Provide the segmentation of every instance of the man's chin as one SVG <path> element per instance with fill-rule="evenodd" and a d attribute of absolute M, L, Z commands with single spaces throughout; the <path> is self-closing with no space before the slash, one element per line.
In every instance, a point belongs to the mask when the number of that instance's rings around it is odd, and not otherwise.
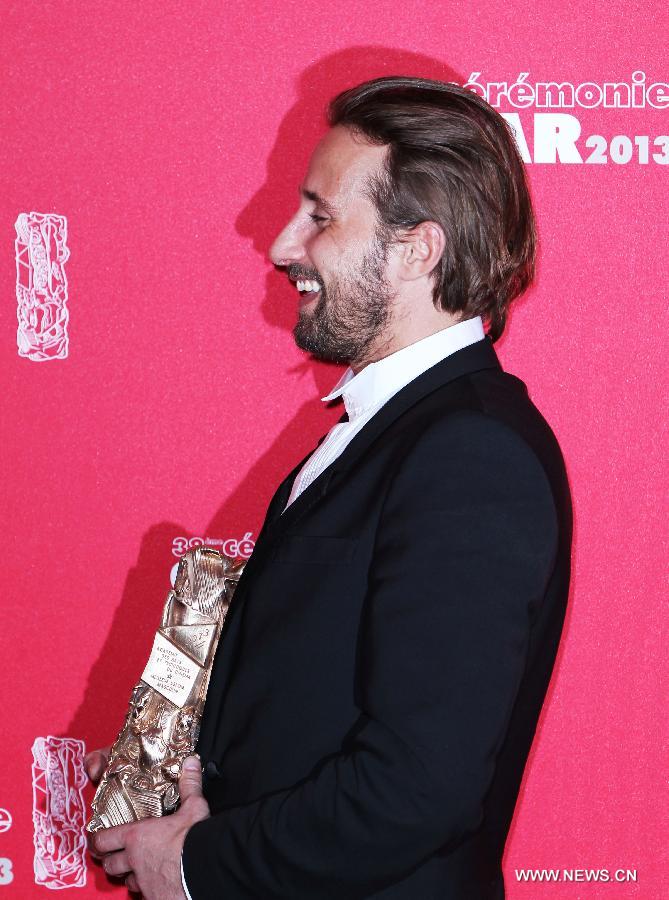
<path fill-rule="evenodd" d="M 347 362 L 346 356 L 336 349 L 325 345 L 318 335 L 312 328 L 306 327 L 301 318 L 293 329 L 293 337 L 298 348 L 308 353 L 320 361 L 338 363 L 343 363 Z"/>

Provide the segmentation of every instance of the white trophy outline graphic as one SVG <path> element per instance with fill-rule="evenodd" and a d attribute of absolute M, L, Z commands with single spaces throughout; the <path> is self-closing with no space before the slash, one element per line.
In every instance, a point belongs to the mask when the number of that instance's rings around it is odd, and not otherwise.
<path fill-rule="evenodd" d="M 16 258 L 17 342 L 19 356 L 38 362 L 66 358 L 68 354 L 68 284 L 65 272 L 65 263 L 71 254 L 67 246 L 67 217 L 51 213 L 31 213 L 20 213 L 15 223 L 16 236 L 15 243 Z"/>
<path fill-rule="evenodd" d="M 87 843 L 84 829 L 86 816 L 83 788 L 87 781 L 83 761 L 85 750 L 84 742 L 74 738 L 49 736 L 36 738 L 32 746 L 33 762 L 32 767 L 35 883 L 54 890 L 85 886 L 87 873 L 86 853 Z"/>

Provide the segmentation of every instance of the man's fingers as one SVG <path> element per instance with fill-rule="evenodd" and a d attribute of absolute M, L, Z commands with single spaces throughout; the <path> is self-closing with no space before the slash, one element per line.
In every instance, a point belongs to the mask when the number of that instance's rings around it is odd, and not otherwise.
<path fill-rule="evenodd" d="M 102 864 L 105 871 L 108 875 L 117 877 L 133 872 L 125 851 L 110 854 L 104 857 Z"/>
<path fill-rule="evenodd" d="M 108 761 L 110 751 L 110 747 L 104 748 L 92 751 L 84 757 L 84 765 L 86 773 L 91 781 L 95 784 L 100 780 Z"/>
<path fill-rule="evenodd" d="M 96 851 L 93 839 L 93 835 L 87 833 L 88 846 L 89 852 L 92 857 L 97 860 L 101 860 L 104 855 Z"/>
<path fill-rule="evenodd" d="M 189 756 L 184 761 L 182 767 L 182 773 L 179 779 L 179 792 L 182 804 L 190 797 L 202 797 L 202 780 L 201 763 L 199 757 L 195 756 Z"/>
<path fill-rule="evenodd" d="M 103 855 L 125 849 L 128 834 L 133 825 L 120 825 L 101 830 L 94 833 L 91 839 L 91 848 L 99 855 Z"/>

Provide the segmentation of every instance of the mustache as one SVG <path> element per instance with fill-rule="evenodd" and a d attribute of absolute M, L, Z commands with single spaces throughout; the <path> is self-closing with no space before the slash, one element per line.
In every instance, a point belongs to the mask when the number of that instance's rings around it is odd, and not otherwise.
<path fill-rule="evenodd" d="M 288 277 L 292 280 L 302 279 L 307 280 L 316 280 L 322 287 L 323 283 L 320 274 L 316 269 L 303 266 L 296 264 L 290 264 L 286 270 Z"/>

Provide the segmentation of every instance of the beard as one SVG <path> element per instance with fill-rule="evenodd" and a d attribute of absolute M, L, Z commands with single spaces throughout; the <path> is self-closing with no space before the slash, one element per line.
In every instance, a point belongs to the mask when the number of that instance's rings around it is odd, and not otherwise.
<path fill-rule="evenodd" d="M 318 271 L 295 265 L 288 266 L 289 277 L 316 280 L 322 286 L 313 310 L 301 309 L 293 333 L 297 346 L 322 360 L 350 364 L 363 360 L 370 347 L 386 331 L 391 315 L 391 305 L 395 295 L 385 279 L 384 272 L 389 243 L 377 235 L 353 276 L 343 275 L 331 283 L 327 290 Z"/>

